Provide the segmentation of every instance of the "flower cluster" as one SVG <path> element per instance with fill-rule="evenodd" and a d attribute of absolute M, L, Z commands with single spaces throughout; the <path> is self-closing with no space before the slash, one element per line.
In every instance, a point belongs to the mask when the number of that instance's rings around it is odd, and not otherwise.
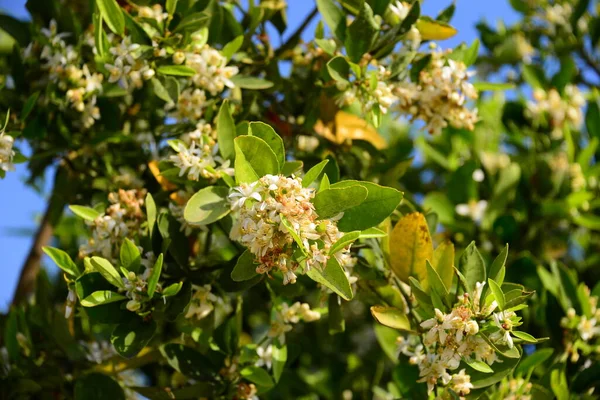
<path fill-rule="evenodd" d="M 142 209 L 144 202 L 145 190 L 123 190 L 121 189 L 117 192 L 112 192 L 107 196 L 111 204 L 104 213 L 95 218 L 92 222 L 87 222 L 92 228 L 92 236 L 88 241 L 88 243 L 80 247 L 80 256 L 86 256 L 92 254 L 100 255 L 110 260 L 114 260 L 117 256 L 122 242 L 125 237 L 133 237 L 139 233 L 141 223 L 144 217 Z"/>
<path fill-rule="evenodd" d="M 401 113 L 409 115 L 414 119 L 420 119 L 426 123 L 426 129 L 433 134 L 439 134 L 441 130 L 449 125 L 455 128 L 473 130 L 474 126 L 478 119 L 477 109 L 468 109 L 467 102 L 478 98 L 477 89 L 468 81 L 475 73 L 467 70 L 467 66 L 463 62 L 452 60 L 447 57 L 448 52 L 434 51 L 430 52 L 431 58 L 430 64 L 420 72 L 418 82 L 400 82 L 394 88 L 393 93 L 398 99 L 398 107 Z"/>
<path fill-rule="evenodd" d="M 206 317 L 215 309 L 215 304 L 219 303 L 223 303 L 223 299 L 211 292 L 211 285 L 205 284 L 207 285 L 200 286 L 194 285 L 192 286 L 193 292 L 192 298 L 184 318 L 195 318 L 200 320 Z"/>
<path fill-rule="evenodd" d="M 516 378 L 508 379 L 506 378 L 501 381 L 498 387 L 491 396 L 492 399 L 513 400 L 531 400 L 532 398 L 531 392 L 533 387 L 532 383 L 528 382 L 524 378 L 518 377 L 520 378 Z"/>
<path fill-rule="evenodd" d="M 295 283 L 296 279 L 295 271 L 301 262 L 306 270 L 313 267 L 322 269 L 333 255 L 342 266 L 351 265 L 353 261 L 348 246 L 333 254 L 329 254 L 330 247 L 343 235 L 338 229 L 334 219 L 319 219 L 311 202 L 315 191 L 310 188 L 303 188 L 301 178 L 289 178 L 282 176 L 267 175 L 257 181 L 249 184 L 245 183 L 233 189 L 230 195 L 232 210 L 237 211 L 238 215 L 230 234 L 231 239 L 238 241 L 248 248 L 259 265 L 256 269 L 257 274 L 269 273 L 273 269 L 281 271 L 284 277 L 284 284 Z M 296 250 L 302 253 L 301 257 L 297 256 Z"/>
<path fill-rule="evenodd" d="M 445 313 L 436 308 L 434 317 L 424 321 L 420 325 L 425 331 L 422 337 L 422 345 L 413 339 L 398 338 L 399 352 L 409 358 L 409 363 L 419 366 L 420 376 L 419 382 L 426 382 L 430 393 L 438 383 L 450 387 L 461 396 L 467 395 L 473 387 L 470 382 L 470 377 L 462 370 L 455 374 L 449 372 L 458 370 L 462 361 L 475 361 L 483 362 L 489 365 L 499 361 L 495 350 L 482 335 L 481 331 L 491 332 L 488 338 L 495 345 L 513 347 L 513 340 L 511 334 L 512 328 L 520 324 L 518 318 L 513 311 L 493 312 L 497 306 L 496 300 L 487 305 L 479 303 L 485 283 L 478 283 L 473 293 L 460 295 L 457 302 L 449 313 Z"/>
<path fill-rule="evenodd" d="M 209 92 L 213 97 L 224 91 L 226 87 L 231 88 L 236 87 L 230 79 L 238 73 L 238 68 L 234 66 L 227 66 L 228 59 L 218 51 L 208 45 L 203 46 L 185 54 L 185 64 L 195 70 L 196 74 L 191 79 L 195 86 Z"/>
<path fill-rule="evenodd" d="M 88 64 L 83 63 L 80 54 L 72 45 L 68 45 L 63 39 L 70 34 L 64 33 L 57 33 L 57 23 L 52 19 L 49 28 L 42 29 L 46 42 L 39 56 L 43 62 L 42 66 L 48 73 L 48 81 L 52 83 L 56 82 L 59 90 L 64 91 L 64 95 L 70 108 L 80 113 L 80 125 L 86 129 L 90 128 L 100 117 L 99 109 L 96 105 L 96 95 L 102 91 L 103 74 L 93 72 Z M 24 51 L 25 58 L 33 57 L 32 53 L 35 43 L 31 43 Z"/>
<path fill-rule="evenodd" d="M 600 322 L 600 308 L 598 308 L 598 296 L 589 296 L 589 289 L 585 287 L 587 296 L 590 304 L 585 307 L 586 311 L 583 315 L 578 315 L 575 309 L 571 308 L 567 311 L 567 315 L 561 319 L 561 326 L 566 329 L 565 336 L 565 346 L 572 362 L 577 362 L 581 355 L 587 356 L 591 354 L 600 352 Z"/>
<path fill-rule="evenodd" d="M 552 136 L 555 140 L 563 137 L 563 131 L 567 123 L 576 128 L 580 127 L 583 121 L 583 113 L 582 109 L 585 105 L 585 99 L 582 93 L 575 85 L 567 85 L 564 90 L 563 96 L 554 88 L 547 91 L 540 89 L 535 89 L 533 95 L 533 101 L 529 101 L 527 105 L 527 115 L 533 120 L 538 123 L 546 117 L 548 118 L 548 124 L 552 129 Z"/>
<path fill-rule="evenodd" d="M 287 303 L 283 303 L 280 308 L 276 311 L 267 336 L 278 339 L 280 343 L 285 343 L 285 333 L 286 333 L 292 330 L 292 324 L 297 324 L 302 320 L 306 322 L 312 322 L 320 319 L 321 315 L 318 311 L 311 310 L 310 305 L 306 303 L 295 302 L 291 307 Z"/>
<path fill-rule="evenodd" d="M 4 131 L 0 131 L 0 170 L 6 172 L 14 170 L 13 157 L 15 156 L 15 152 L 13 148 L 14 140 L 13 136 L 7 135 Z"/>
<path fill-rule="evenodd" d="M 169 160 L 180 170 L 179 176 L 187 175 L 188 180 L 198 181 L 201 177 L 210 181 L 214 181 L 222 177 L 224 173 L 233 177 L 234 169 L 229 167 L 231 161 L 222 159 L 218 154 L 218 145 L 216 139 L 216 132 L 212 130 L 211 125 L 202 121 L 197 124 L 197 129 L 182 136 L 181 141 L 174 142 L 172 147 L 174 148 L 177 154 L 169 156 Z"/>
<path fill-rule="evenodd" d="M 109 52 L 113 55 L 114 59 L 112 64 L 106 63 L 105 67 L 109 73 L 109 77 L 108 81 L 112 83 L 118 82 L 121 87 L 132 90 L 142 88 L 145 80 L 149 80 L 154 77 L 155 73 L 154 69 L 150 67 L 147 59 L 143 57 L 141 44 L 131 42 L 131 37 L 125 37 L 115 46 L 110 48 Z"/>
<path fill-rule="evenodd" d="M 130 270 L 124 278 L 123 277 L 124 288 L 120 289 L 129 300 L 126 305 L 126 308 L 130 311 L 134 312 L 140 310 L 146 297 L 148 281 L 151 275 L 154 262 L 154 254 L 149 251 L 142 260 L 143 273 L 137 274 Z M 161 292 L 162 288 L 160 282 L 157 285 L 157 292 Z"/>

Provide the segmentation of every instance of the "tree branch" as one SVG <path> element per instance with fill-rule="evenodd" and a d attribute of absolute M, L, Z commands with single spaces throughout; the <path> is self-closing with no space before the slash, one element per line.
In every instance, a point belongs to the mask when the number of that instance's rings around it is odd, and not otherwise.
<path fill-rule="evenodd" d="M 580 49 L 579 54 L 586 64 L 589 67 L 595 72 L 599 79 L 600 79 L 600 67 L 587 51 L 584 49 Z"/>
<path fill-rule="evenodd" d="M 29 296 L 34 290 L 37 277 L 40 269 L 41 259 L 43 255 L 42 247 L 48 244 L 53 235 L 54 229 L 57 225 L 63 213 L 63 209 L 67 203 L 66 194 L 60 188 L 65 187 L 62 183 L 66 178 L 67 171 L 60 165 L 56 171 L 52 193 L 45 212 L 36 234 L 28 255 L 22 267 L 19 279 L 13 299 L 12 304 L 15 305 L 25 302 Z"/>
<path fill-rule="evenodd" d="M 297 43 L 301 36 L 303 32 L 310 23 L 314 17 L 318 14 L 318 10 L 316 6 L 298 28 L 290 37 L 289 39 L 276 50 L 275 55 L 276 58 L 284 52 L 289 49 L 294 47 Z"/>

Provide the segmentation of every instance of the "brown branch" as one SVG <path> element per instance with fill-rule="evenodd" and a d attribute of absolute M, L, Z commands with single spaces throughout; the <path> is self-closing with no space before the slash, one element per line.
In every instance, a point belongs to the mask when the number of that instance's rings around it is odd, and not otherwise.
<path fill-rule="evenodd" d="M 35 288 L 36 279 L 40 269 L 41 261 L 43 254 L 42 247 L 48 244 L 53 235 L 54 229 L 57 225 L 63 213 L 64 206 L 67 204 L 66 193 L 62 192 L 61 187 L 65 188 L 63 181 L 66 177 L 67 171 L 62 167 L 58 167 L 55 175 L 52 193 L 45 212 L 37 231 L 28 255 L 22 267 L 16 290 L 14 295 L 12 304 L 17 305 L 26 301 Z"/>

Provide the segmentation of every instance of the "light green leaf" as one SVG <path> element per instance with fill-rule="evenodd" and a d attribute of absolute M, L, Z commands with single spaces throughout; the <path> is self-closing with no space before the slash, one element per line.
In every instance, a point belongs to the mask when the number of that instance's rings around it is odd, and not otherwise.
<path fill-rule="evenodd" d="M 184 18 L 181 21 L 177 26 L 174 31 L 174 33 L 181 32 L 188 32 L 190 33 L 195 32 L 206 26 L 211 20 L 211 16 L 203 12 L 197 12 L 188 15 Z"/>
<path fill-rule="evenodd" d="M 329 61 L 326 65 L 329 75 L 336 81 L 340 82 L 349 83 L 348 78 L 350 71 L 350 66 L 348 62 L 344 57 L 340 56 L 336 56 Z"/>
<path fill-rule="evenodd" d="M 96 291 L 81 300 L 81 305 L 85 307 L 92 307 L 105 304 L 121 301 L 127 299 L 127 297 L 118 293 L 106 290 L 102 291 Z"/>
<path fill-rule="evenodd" d="M 513 330 L 511 333 L 514 336 L 528 343 L 537 343 L 541 340 L 535 338 L 535 337 L 527 333 L 526 332 Z"/>
<path fill-rule="evenodd" d="M 181 65 L 169 65 L 165 66 L 160 66 L 157 70 L 158 74 L 167 75 L 178 76 L 189 77 L 194 76 L 197 72 L 192 68 L 187 66 Z"/>
<path fill-rule="evenodd" d="M 244 89 L 249 89 L 258 90 L 267 89 L 271 88 L 274 84 L 267 80 L 255 77 L 236 75 L 229 79 L 233 82 L 233 84 L 237 87 Z"/>
<path fill-rule="evenodd" d="M 349 232 L 345 234 L 332 245 L 330 249 L 328 254 L 332 256 L 336 253 L 355 241 L 361 236 L 361 231 L 352 231 L 354 232 Z"/>
<path fill-rule="evenodd" d="M 501 288 L 494 280 L 490 279 L 488 279 L 488 281 L 489 287 L 494 296 L 494 297 L 498 304 L 498 306 L 500 310 L 504 310 L 506 301 L 505 302 L 505 297 L 503 292 Z"/>
<path fill-rule="evenodd" d="M 503 284 L 505 275 L 505 269 L 506 271 L 505 264 L 507 259 L 509 246 L 507 244 L 491 265 L 488 273 L 488 277 L 494 280 L 497 284 L 501 286 Z"/>
<path fill-rule="evenodd" d="M 188 223 L 196 225 L 207 225 L 219 220 L 225 216 L 230 212 L 230 203 L 228 199 L 229 188 L 221 186 L 210 186 L 202 189 L 193 195 L 187 203 L 184 210 L 184 218 Z"/>
<path fill-rule="evenodd" d="M 249 250 L 245 250 L 239 257 L 236 264 L 231 273 L 231 277 L 233 281 L 239 282 L 244 281 L 251 279 L 257 275 L 256 268 L 259 265 L 254 261 L 255 257 Z"/>
<path fill-rule="evenodd" d="M 439 275 L 440 278 L 446 288 L 451 288 L 454 276 L 454 260 L 455 256 L 454 245 L 448 241 L 443 242 L 434 250 L 431 262 L 432 266 Z"/>
<path fill-rule="evenodd" d="M 151 79 L 151 82 L 154 92 L 158 98 L 168 103 L 173 101 L 168 91 L 163 85 L 160 80 L 155 77 Z"/>
<path fill-rule="evenodd" d="M 234 121 L 230 111 L 229 102 L 228 100 L 224 100 L 219 110 L 217 118 L 217 131 L 219 151 L 223 158 L 227 160 L 233 161 L 235 157 L 235 152 L 234 139 L 236 135 L 236 129 Z"/>
<path fill-rule="evenodd" d="M 515 85 L 511 83 L 502 83 L 482 82 L 474 82 L 473 85 L 477 91 L 503 91 L 508 90 L 515 89 Z"/>
<path fill-rule="evenodd" d="M 277 158 L 280 171 L 282 169 L 285 163 L 285 151 L 284 144 L 282 139 L 275 131 L 271 126 L 262 122 L 251 122 L 249 125 L 249 135 L 257 137 L 265 141 L 269 146 Z"/>
<path fill-rule="evenodd" d="M 273 370 L 273 375 L 276 383 L 278 382 L 284 369 L 288 356 L 287 348 L 286 344 L 282 344 L 277 338 L 273 342 L 272 348 Z"/>
<path fill-rule="evenodd" d="M 291 176 L 292 174 L 297 175 L 300 173 L 303 167 L 303 163 L 304 162 L 295 160 L 293 161 L 286 161 L 283 166 L 281 170 L 281 174 L 287 177 L 287 176 Z"/>
<path fill-rule="evenodd" d="M 352 186 L 336 188 L 331 187 L 331 188 L 318 192 L 313 199 L 315 210 L 320 219 L 326 219 L 331 218 L 346 210 L 359 205 L 367 198 L 368 193 L 367 189 L 359 185 L 354 185 Z"/>
<path fill-rule="evenodd" d="M 319 185 L 319 189 L 318 192 L 320 192 L 324 190 L 329 189 L 331 185 L 327 174 L 325 172 L 324 174 Z"/>
<path fill-rule="evenodd" d="M 172 284 L 167 287 L 162 291 L 162 295 L 165 297 L 169 297 L 177 295 L 181 289 L 183 285 L 183 282 L 177 282 Z"/>
<path fill-rule="evenodd" d="M 307 187 L 316 180 L 323 170 L 329 161 L 328 159 L 322 161 L 314 166 L 306 173 L 302 179 L 302 186 L 306 188 Z"/>
<path fill-rule="evenodd" d="M 124 35 L 125 26 L 125 22 L 122 10 L 116 0 L 96 0 L 96 3 L 101 14 L 104 20 L 112 31 L 120 36 Z"/>
<path fill-rule="evenodd" d="M 148 228 L 150 235 L 152 235 L 154 226 L 156 222 L 157 216 L 157 210 L 155 202 L 151 194 L 148 192 L 145 198 L 145 203 L 147 218 Z"/>
<path fill-rule="evenodd" d="M 251 382 L 255 384 L 261 389 L 267 389 L 272 388 L 275 384 L 273 380 L 270 376 L 267 371 L 261 368 L 254 366 L 249 366 L 242 369 L 240 373 L 242 377 Z"/>
<path fill-rule="evenodd" d="M 107 260 L 103 258 L 99 257 L 91 257 L 90 261 L 95 270 L 101 274 L 108 282 L 115 286 L 119 288 L 124 288 L 124 284 L 120 275 L 113 265 Z"/>
<path fill-rule="evenodd" d="M 90 207 L 83 206 L 77 205 L 70 205 L 69 208 L 74 214 L 85 220 L 92 222 L 98 217 L 102 215 L 101 213 L 94 209 Z"/>
<path fill-rule="evenodd" d="M 292 237 L 304 255 L 308 254 L 307 253 L 306 249 L 303 243 L 301 238 L 298 233 L 294 228 L 293 226 L 283 214 L 279 214 L 282 223 L 288 232 Z"/>
<path fill-rule="evenodd" d="M 459 270 L 463 275 L 465 277 L 469 292 L 473 292 L 476 282 L 486 282 L 486 268 L 482 257 L 476 247 L 475 242 L 471 242 L 462 254 L 459 260 Z"/>
<path fill-rule="evenodd" d="M 320 48 L 328 54 L 332 56 L 335 54 L 335 51 L 337 47 L 335 40 L 331 39 L 320 39 L 319 38 L 315 39 L 315 41 Z"/>
<path fill-rule="evenodd" d="M 382 222 L 394 211 L 401 201 L 403 196 L 402 192 L 392 188 L 381 186 L 377 184 L 369 182 L 351 180 L 347 180 L 332 184 L 330 189 L 350 187 L 358 184 L 368 190 L 368 195 L 366 199 L 357 206 L 348 209 L 344 212 L 344 216 L 338 222 L 338 227 L 341 231 L 345 232 L 357 230 L 364 230 L 378 225 Z"/>
<path fill-rule="evenodd" d="M 310 278 L 332 290 L 346 300 L 350 300 L 353 296 L 352 290 L 346 274 L 335 257 L 330 257 L 325 267 L 322 271 L 314 267 L 309 270 L 307 274 Z"/>
<path fill-rule="evenodd" d="M 177 0 L 166 0 L 165 10 L 166 10 L 169 15 L 173 15 L 175 13 L 177 5 Z"/>
<path fill-rule="evenodd" d="M 161 253 L 158 257 L 152 269 L 151 274 L 148 280 L 148 284 L 147 291 L 149 297 L 152 298 L 156 289 L 162 271 L 163 263 L 163 254 Z"/>
<path fill-rule="evenodd" d="M 128 238 L 125 239 L 121 246 L 120 251 L 120 260 L 121 264 L 127 271 L 132 271 L 137 274 L 141 266 L 141 256 L 140 251 L 136 245 Z"/>
<path fill-rule="evenodd" d="M 47 246 L 42 247 L 42 249 L 56 264 L 60 268 L 66 273 L 74 277 L 78 277 L 81 273 L 79 268 L 67 253 L 60 249 Z"/>
<path fill-rule="evenodd" d="M 333 0 L 317 0 L 316 2 L 319 11 L 324 21 L 331 31 L 338 39 L 343 41 L 345 39 L 346 23 L 346 18 L 345 14 L 336 4 Z"/>
<path fill-rule="evenodd" d="M 386 237 L 387 233 L 382 230 L 373 227 L 365 230 L 361 231 L 360 236 L 361 239 L 374 238 L 379 238 Z"/>
<path fill-rule="evenodd" d="M 226 44 L 223 48 L 221 52 L 223 56 L 227 58 L 228 60 L 239 50 L 242 45 L 244 40 L 244 36 L 243 35 L 239 35 L 234 39 L 230 42 Z"/>
<path fill-rule="evenodd" d="M 407 316 L 403 311 L 399 309 L 394 307 L 380 306 L 372 306 L 370 309 L 373 317 L 381 324 L 388 327 L 404 331 L 411 331 L 410 321 Z"/>
<path fill-rule="evenodd" d="M 494 371 L 489 365 L 482 361 L 473 360 L 469 361 L 465 360 L 465 363 L 475 370 L 485 373 L 493 373 Z"/>
<path fill-rule="evenodd" d="M 427 278 L 428 286 L 424 285 L 425 281 L 421 283 L 426 291 L 428 287 L 432 289 L 442 300 L 448 295 L 448 288 L 444 284 L 441 279 L 437 271 L 433 268 L 428 260 L 426 260 L 426 265 L 428 280 Z"/>
<path fill-rule="evenodd" d="M 263 140 L 254 136 L 240 136 L 234 139 L 235 150 L 236 152 L 235 167 L 236 181 L 239 183 L 251 183 L 268 174 L 277 175 L 279 171 L 279 164 L 276 155 L 267 143 Z"/>

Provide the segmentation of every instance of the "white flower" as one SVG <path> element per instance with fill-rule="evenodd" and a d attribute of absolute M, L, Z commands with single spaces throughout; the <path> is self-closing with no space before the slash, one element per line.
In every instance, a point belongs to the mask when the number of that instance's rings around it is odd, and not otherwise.
<path fill-rule="evenodd" d="M 470 393 L 470 392 L 474 387 L 471 381 L 470 376 L 466 374 L 465 369 L 463 369 L 457 374 L 453 374 L 452 377 L 451 385 L 454 391 L 460 396 L 464 396 Z"/>
<path fill-rule="evenodd" d="M 581 337 L 585 342 L 596 336 L 600 335 L 600 326 L 596 326 L 597 322 L 596 318 L 589 319 L 584 316 L 582 316 L 577 328 Z"/>
<path fill-rule="evenodd" d="M 479 201 L 471 201 L 467 204 L 460 204 L 456 205 L 455 209 L 456 213 L 462 216 L 466 216 L 471 218 L 475 223 L 480 224 L 485 214 L 488 204 L 486 200 L 481 200 Z"/>
<path fill-rule="evenodd" d="M 258 190 L 257 186 L 258 182 L 249 183 L 243 183 L 239 186 L 232 189 L 232 193 L 229 195 L 229 199 L 232 201 L 231 206 L 233 210 L 243 207 L 245 203 L 248 199 L 253 199 L 257 201 L 262 201 L 262 197 Z"/>
<path fill-rule="evenodd" d="M 69 288 L 68 294 L 65 307 L 65 318 L 68 319 L 71 315 L 76 303 L 77 299 L 77 297 L 75 291 L 71 288 Z"/>
<path fill-rule="evenodd" d="M 16 154 L 13 149 L 14 139 L 12 136 L 8 135 L 3 132 L 0 132 L 0 170 L 6 171 L 10 171 L 14 170 L 13 158 Z"/>
<path fill-rule="evenodd" d="M 214 305 L 221 299 L 211 292 L 211 285 L 207 285 L 201 286 L 193 285 L 194 294 L 188 308 L 188 310 L 185 315 L 185 318 L 190 318 L 194 317 L 199 320 L 204 318 L 210 314 L 214 309 Z"/>
<path fill-rule="evenodd" d="M 166 19 L 168 18 L 168 13 L 163 12 L 163 8 L 160 4 L 156 4 L 151 7 L 145 6 L 139 7 L 138 12 L 138 16 L 144 18 L 155 19 L 158 23 L 162 23 Z"/>
<path fill-rule="evenodd" d="M 389 4 L 389 10 L 400 19 L 400 21 L 404 20 L 408 14 L 411 8 L 412 7 L 408 4 L 401 1 L 395 1 L 395 2 Z"/>
<path fill-rule="evenodd" d="M 235 86 L 231 80 L 232 77 L 238 73 L 238 68 L 233 66 L 227 66 L 227 59 L 217 50 L 207 45 L 203 46 L 185 54 L 185 61 L 186 65 L 194 69 L 196 73 L 191 79 L 196 87 L 204 89 L 213 96 L 215 96 L 224 91 L 226 87 L 231 88 Z"/>
<path fill-rule="evenodd" d="M 257 354 L 258 354 L 259 358 L 255 364 L 255 366 L 260 367 L 264 366 L 268 369 L 271 369 L 272 365 L 272 345 L 268 345 L 266 348 L 262 347 L 258 347 L 256 350 Z"/>

